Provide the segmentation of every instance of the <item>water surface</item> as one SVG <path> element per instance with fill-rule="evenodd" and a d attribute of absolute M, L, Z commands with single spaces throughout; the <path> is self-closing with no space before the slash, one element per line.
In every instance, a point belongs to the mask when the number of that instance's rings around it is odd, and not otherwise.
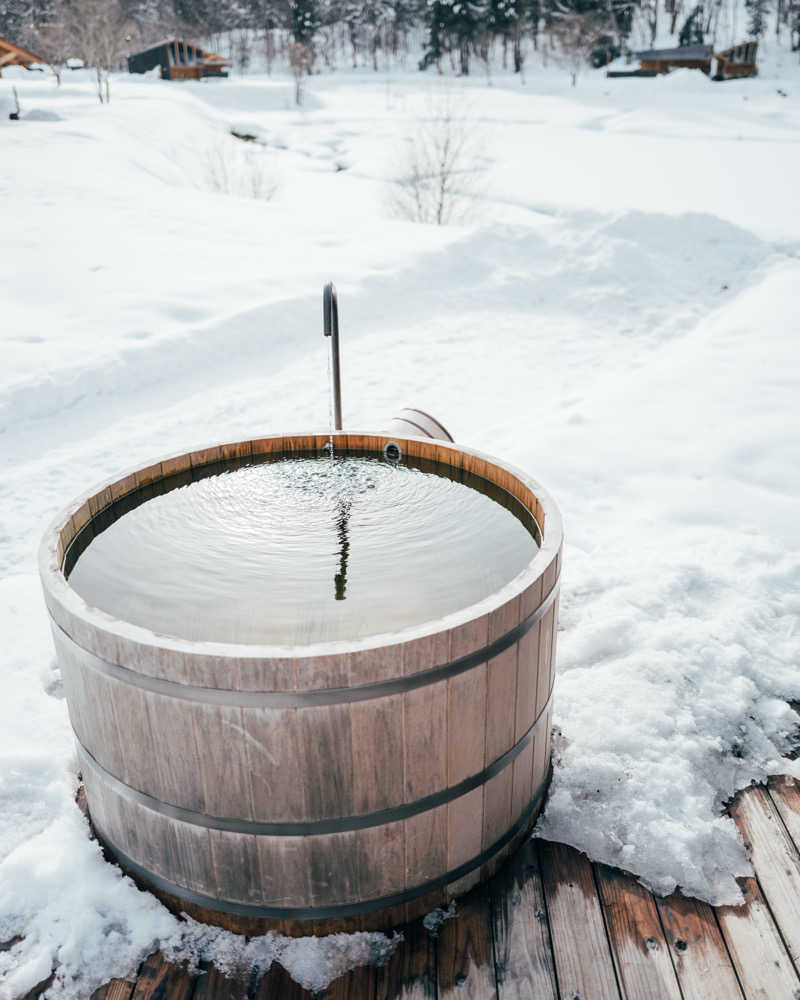
<path fill-rule="evenodd" d="M 485 598 L 515 577 L 537 552 L 536 522 L 512 496 L 483 480 L 434 463 L 392 462 L 362 455 L 337 457 L 297 457 L 227 468 L 209 476 L 207 469 L 185 474 L 130 499 L 90 527 L 66 560 L 70 584 L 87 602 L 123 620 L 165 634 L 196 640 L 303 645 L 325 640 L 357 639 L 414 625 L 451 613 Z"/>

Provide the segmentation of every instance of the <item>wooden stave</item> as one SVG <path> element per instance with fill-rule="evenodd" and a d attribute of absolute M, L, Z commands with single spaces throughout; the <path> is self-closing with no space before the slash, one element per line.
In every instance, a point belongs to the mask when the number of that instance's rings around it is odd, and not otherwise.
<path fill-rule="evenodd" d="M 545 493 L 538 488 L 544 502 L 518 479 L 509 469 L 465 449 L 443 448 L 437 443 L 404 439 L 402 443 L 409 453 L 441 460 L 459 451 L 465 455 L 464 465 L 471 461 L 473 470 L 485 475 L 488 469 L 495 469 L 495 480 L 505 488 L 523 485 L 519 492 L 529 491 L 524 500 L 540 522 L 543 532 L 543 546 L 533 563 L 540 563 L 536 573 L 521 574 L 514 583 L 516 588 L 505 587 L 505 591 L 516 590 L 482 614 L 457 624 L 446 631 L 450 655 L 473 651 L 486 645 L 487 639 L 511 627 L 538 605 L 546 594 L 555 586 L 560 568 L 561 548 L 561 531 L 558 513 Z M 438 823 L 440 840 L 444 831 L 449 848 L 445 859 L 439 859 L 439 867 L 450 871 L 467 854 L 475 855 L 477 846 L 486 849 L 487 841 L 506 824 L 506 816 L 495 803 L 511 799 L 518 814 L 536 793 L 543 790 L 549 771 L 549 718 L 546 745 L 541 739 L 536 747 L 532 744 L 525 754 L 506 771 L 491 779 L 488 783 L 447 806 L 444 821 L 424 814 L 394 825 L 402 830 L 403 849 L 399 852 L 396 831 L 389 838 L 394 857 L 403 856 L 403 886 L 414 879 L 408 877 L 409 870 L 407 841 L 419 838 L 412 828 Z M 75 611 L 53 585 L 53 562 L 55 557 L 57 576 L 70 533 L 75 534 L 92 514 L 102 509 L 103 505 L 133 487 L 140 487 L 155 476 L 175 467 L 188 458 L 189 463 L 211 461 L 240 454 L 247 444 L 252 449 L 254 443 L 250 442 L 192 453 L 174 460 L 170 459 L 124 477 L 87 497 L 74 513 L 56 525 L 56 545 L 51 535 L 43 544 L 43 563 L 49 571 L 49 577 L 43 572 L 47 602 L 54 622 L 54 634 L 61 630 L 70 633 L 78 645 L 94 646 L 95 655 L 98 648 L 124 659 L 135 648 L 134 662 L 140 667 L 143 661 L 142 648 L 148 651 L 147 644 L 131 643 L 123 628 L 115 633 L 108 628 L 109 616 L 97 613 L 103 621 L 97 622 L 76 621 Z M 508 661 L 521 657 L 526 664 L 535 663 L 537 667 L 535 679 L 528 675 L 526 683 L 515 687 L 515 702 L 530 705 L 533 713 L 540 711 L 543 697 L 551 691 L 552 685 L 557 610 L 554 606 L 548 617 L 538 624 L 533 635 L 527 636 L 506 653 L 490 663 L 491 674 L 486 664 L 480 665 L 471 676 L 446 681 L 438 685 L 440 690 L 433 702 L 444 702 L 444 715 L 452 710 L 451 702 L 456 701 L 460 709 L 484 727 L 490 711 L 487 701 L 490 675 L 493 680 L 504 671 L 497 663 L 505 659 L 508 674 Z M 381 648 L 381 659 L 395 669 L 415 674 L 441 659 L 443 645 L 442 636 L 434 633 L 416 637 Z M 479 760 L 476 747 L 458 746 L 459 735 L 470 736 L 475 727 L 461 724 L 452 735 L 448 733 L 448 744 L 444 748 L 444 767 L 439 761 L 440 784 L 445 783 L 467 765 L 464 760 L 472 755 L 474 769 L 480 769 L 490 751 L 488 737 L 484 742 L 483 760 Z M 331 660 L 347 657 L 349 670 L 340 670 L 334 673 L 338 683 L 346 686 L 354 681 L 362 683 L 375 679 L 375 671 L 364 670 L 371 651 L 361 648 L 320 658 L 316 677 L 330 675 Z M 108 706 L 108 700 L 89 698 L 83 708 L 84 718 L 74 696 L 68 698 L 71 716 L 79 737 L 86 738 L 86 732 L 97 728 L 107 748 L 113 745 L 112 729 L 95 726 L 97 720 L 86 720 L 87 705 Z M 166 650 L 156 647 L 158 653 L 165 653 L 164 662 L 156 666 L 168 675 L 178 665 L 181 679 L 209 680 L 209 671 L 189 675 L 182 669 L 188 660 L 202 660 L 204 655 L 185 657 L 185 650 Z M 113 797 L 113 792 L 101 792 L 89 792 L 90 808 L 93 801 L 98 815 L 97 826 L 101 836 L 125 855 L 130 844 L 118 842 L 124 838 L 119 832 L 115 836 L 103 835 L 104 821 L 100 818 L 109 804 L 104 798 Z M 465 891 L 495 867 L 493 859 L 487 859 L 480 868 L 454 883 L 435 891 L 446 899 Z M 280 441 L 283 448 L 289 440 L 292 448 L 313 442 L 315 448 L 328 437 L 318 435 L 311 438 L 266 438 L 272 448 Z M 362 926 L 384 926 L 385 915 L 366 914 L 356 919 Z M 382 893 L 377 878 L 369 885 L 358 883 L 359 895 Z M 526 721 L 525 713 L 517 711 L 510 739 L 512 743 Z M 382 439 L 375 436 L 357 436 L 360 443 L 366 441 L 370 450 L 378 448 Z M 274 690 L 286 690 L 286 670 L 278 679 L 273 672 L 271 679 L 279 681 Z M 232 915 L 216 912 L 217 921 L 230 926 Z M 328 805 L 328 809 L 341 808 L 341 794 L 336 794 Z M 312 871 L 315 863 L 307 858 L 300 867 L 306 871 Z M 98 644 L 93 643 L 92 627 L 99 625 L 94 631 L 102 633 Z M 412 900 L 399 907 L 407 914 L 415 905 Z M 374 839 L 383 835 L 385 831 L 372 829 L 368 835 Z M 395 881 L 390 884 L 393 889 L 399 887 L 397 867 L 395 863 Z M 191 888 L 191 873 L 184 872 L 184 883 Z M 487 796 L 494 804 L 488 814 L 484 805 Z M 286 921 L 265 920 L 268 925 L 286 925 Z M 407 800 L 411 790 L 403 784 L 403 799 Z M 309 921 L 288 921 L 301 927 L 309 925 Z M 422 689 L 422 696 L 430 701 L 430 690 Z M 325 925 L 341 924 L 342 920 L 323 921 Z M 509 851 L 506 845 L 497 854 L 504 857 Z M 282 658 L 278 668 L 286 668 L 287 658 Z M 153 746 L 145 737 L 140 740 L 141 745 Z M 315 815 L 325 815 L 325 807 L 320 811 L 319 803 Z M 112 773 L 116 762 L 106 759 Z M 245 872 L 254 870 L 254 864 L 244 867 Z M 480 716 L 480 704 L 484 706 L 484 720 Z M 290 663 L 296 676 L 297 663 Z M 338 785 L 340 792 L 346 783 L 340 781 Z M 157 673 L 149 662 L 150 674 Z M 354 435 L 347 435 L 348 440 L 348 448 Z M 534 814 L 527 825 L 531 825 L 536 819 Z M 149 706 L 144 714 L 145 718 L 152 710 Z M 458 689 L 467 689 L 466 697 Z M 544 669 L 537 669 L 540 659 Z M 352 836 L 369 836 L 363 832 Z M 115 718 L 113 705 L 110 718 Z M 230 666 L 230 658 L 222 658 Z M 251 664 L 258 658 L 248 658 Z M 521 652 L 523 645 L 529 651 Z M 513 814 L 508 822 L 513 824 Z M 186 830 L 181 834 L 186 840 Z"/>

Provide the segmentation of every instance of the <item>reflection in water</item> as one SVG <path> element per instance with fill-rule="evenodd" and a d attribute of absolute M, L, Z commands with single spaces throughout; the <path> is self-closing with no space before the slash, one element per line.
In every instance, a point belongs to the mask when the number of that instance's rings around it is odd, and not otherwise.
<path fill-rule="evenodd" d="M 538 548 L 530 516 L 500 488 L 431 462 L 419 467 L 407 461 L 390 464 L 375 455 L 281 457 L 277 460 L 197 471 L 164 483 L 160 494 L 142 492 L 138 505 L 128 500 L 110 519 L 89 524 L 84 545 L 71 556 L 67 570 L 71 587 L 88 603 L 134 625 L 196 641 L 276 644 L 295 646 L 378 635 L 436 619 L 482 600 L 508 582 L 528 564 Z"/>
<path fill-rule="evenodd" d="M 340 557 L 339 572 L 334 576 L 335 592 L 335 600 L 342 600 L 346 599 L 347 575 L 347 567 L 350 545 L 348 531 L 351 507 L 351 501 L 345 500 L 339 500 L 338 505 L 336 525 L 339 542 L 339 553 Z"/>

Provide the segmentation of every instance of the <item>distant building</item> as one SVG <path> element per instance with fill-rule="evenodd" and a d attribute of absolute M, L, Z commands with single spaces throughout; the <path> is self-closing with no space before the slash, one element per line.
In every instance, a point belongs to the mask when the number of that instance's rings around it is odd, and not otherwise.
<path fill-rule="evenodd" d="M 652 77 L 668 73 L 671 69 L 682 68 L 699 69 L 707 75 L 711 75 L 713 63 L 716 59 L 716 71 L 712 79 L 717 81 L 757 75 L 756 60 L 758 42 L 749 41 L 714 55 L 712 45 L 696 44 L 674 48 L 647 50 L 635 53 L 640 62 L 639 69 L 619 70 L 611 70 L 607 72 L 607 77 Z"/>
<path fill-rule="evenodd" d="M 227 76 L 228 60 L 214 53 L 207 51 L 192 43 L 178 39 L 167 39 L 143 51 L 128 57 L 128 68 L 130 73 L 145 73 L 159 66 L 162 79 L 197 79 L 210 76 Z"/>
<path fill-rule="evenodd" d="M 640 68 L 644 73 L 657 75 L 666 73 L 675 68 L 692 68 L 701 69 L 707 76 L 711 74 L 713 54 L 713 47 L 705 44 L 694 44 L 675 48 L 646 50 L 635 53 L 636 57 L 640 60 Z"/>
<path fill-rule="evenodd" d="M 44 62 L 42 58 L 19 46 L 5 39 L 0 38 L 0 77 L 2 73 L 3 66 L 22 66 L 28 70 L 35 64 L 40 64 Z"/>
<path fill-rule="evenodd" d="M 750 41 L 716 54 L 717 65 L 714 80 L 723 80 L 757 75 L 757 68 L 756 64 L 758 41 Z"/>

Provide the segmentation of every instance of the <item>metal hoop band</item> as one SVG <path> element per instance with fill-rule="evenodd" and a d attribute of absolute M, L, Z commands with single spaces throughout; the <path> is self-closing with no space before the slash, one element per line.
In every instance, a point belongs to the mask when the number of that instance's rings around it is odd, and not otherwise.
<path fill-rule="evenodd" d="M 82 664 L 124 683 L 161 695 L 200 703 L 248 708 L 296 708 L 352 703 L 405 693 L 463 673 L 492 659 L 514 644 L 543 619 L 555 601 L 561 578 L 557 578 L 551 590 L 539 606 L 528 617 L 498 639 L 475 651 L 450 662 L 413 674 L 352 687 L 328 688 L 304 691 L 244 691 L 196 686 L 149 676 L 102 659 L 79 645 L 55 621 L 54 624 L 68 641 L 80 651 Z"/>
<path fill-rule="evenodd" d="M 436 889 L 456 881 L 488 861 L 516 837 L 539 811 L 551 776 L 549 770 L 536 795 L 520 817 L 499 839 L 478 855 L 438 877 L 413 888 L 402 892 L 357 903 L 342 904 L 324 907 L 291 908 L 279 907 L 265 907 L 217 899 L 183 887 L 144 868 L 122 851 L 94 824 L 99 837 L 111 853 L 115 855 L 122 867 L 145 883 L 180 899 L 219 912 L 242 916 L 281 920 L 309 920 L 345 917 L 370 913 L 414 900 Z"/>
<path fill-rule="evenodd" d="M 545 718 L 552 699 L 552 690 L 550 697 L 532 725 L 518 742 L 483 770 L 456 784 L 408 803 L 364 814 L 311 821 L 262 822 L 232 817 L 217 817 L 171 804 L 129 785 L 103 767 L 74 734 L 82 763 L 127 800 L 157 813 L 191 825 L 234 833 L 250 835 L 291 837 L 320 835 L 357 830 L 401 821 L 455 800 L 484 784 L 511 764 L 532 741 L 540 725 Z"/>

